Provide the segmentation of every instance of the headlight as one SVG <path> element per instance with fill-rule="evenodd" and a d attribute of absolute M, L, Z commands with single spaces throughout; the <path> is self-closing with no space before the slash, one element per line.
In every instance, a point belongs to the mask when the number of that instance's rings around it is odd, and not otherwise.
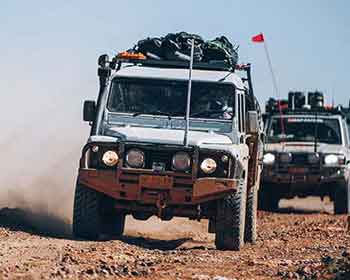
<path fill-rule="evenodd" d="M 331 154 L 330 155 L 326 155 L 324 161 L 326 165 L 334 165 L 338 163 L 338 156 Z"/>
<path fill-rule="evenodd" d="M 187 153 L 183 152 L 179 152 L 175 154 L 172 159 L 172 165 L 175 170 L 184 171 L 189 169 L 191 164 L 191 159 L 189 155 Z"/>
<path fill-rule="evenodd" d="M 324 161 L 325 165 L 341 165 L 345 164 L 345 157 L 341 155 L 338 155 L 330 154 L 325 156 Z"/>
<path fill-rule="evenodd" d="M 283 163 L 290 163 L 292 160 L 292 154 L 290 153 L 281 153 L 279 157 L 280 161 Z"/>
<path fill-rule="evenodd" d="M 102 159 L 103 163 L 107 166 L 111 166 L 110 167 L 114 166 L 118 163 L 119 159 L 118 154 L 114 151 L 108 151 L 104 153 Z"/>
<path fill-rule="evenodd" d="M 272 165 L 275 161 L 275 155 L 271 153 L 266 153 L 263 158 L 263 163 L 267 165 Z"/>
<path fill-rule="evenodd" d="M 215 160 L 210 158 L 206 158 L 208 159 L 204 159 L 201 164 L 200 167 L 203 172 L 207 174 L 211 174 L 214 173 L 217 167 L 217 164 Z"/>
<path fill-rule="evenodd" d="M 126 156 L 126 162 L 129 167 L 136 168 L 140 168 L 144 167 L 145 163 L 145 158 L 144 154 L 141 150 L 137 149 L 132 149 L 130 150 L 129 150 Z"/>
<path fill-rule="evenodd" d="M 314 164 L 319 163 L 320 159 L 320 157 L 318 153 L 312 153 L 308 155 L 308 162 L 312 164 Z"/>

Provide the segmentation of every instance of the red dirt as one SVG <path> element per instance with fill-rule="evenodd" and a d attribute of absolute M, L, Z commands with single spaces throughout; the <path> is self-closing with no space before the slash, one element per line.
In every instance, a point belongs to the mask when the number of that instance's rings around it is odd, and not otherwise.
<path fill-rule="evenodd" d="M 346 232 L 346 216 L 335 216 L 326 212 L 332 210 L 328 204 L 322 204 L 313 199 L 283 202 L 281 210 L 277 213 L 259 212 L 259 239 L 256 245 L 246 245 L 240 252 L 222 251 L 214 250 L 214 234 L 208 234 L 206 220 L 200 223 L 183 219 L 175 219 L 170 222 L 160 222 L 156 217 L 144 222 L 128 219 L 126 235 L 120 240 L 100 242 L 91 242 L 73 239 L 70 235 L 70 223 L 48 215 L 40 215 L 17 209 L 0 209 L 0 278 L 23 279 L 59 279 L 63 278 L 82 279 L 116 279 L 120 278 L 135 279 L 195 279 L 199 280 L 212 279 L 332 279 L 343 270 L 350 274 L 349 262 L 350 234 Z M 297 204 L 298 209 L 289 208 Z"/>

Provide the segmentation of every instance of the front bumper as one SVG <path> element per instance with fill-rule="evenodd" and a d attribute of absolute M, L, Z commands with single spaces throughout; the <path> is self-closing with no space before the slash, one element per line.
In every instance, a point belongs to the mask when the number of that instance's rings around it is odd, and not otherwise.
<path fill-rule="evenodd" d="M 236 191 L 239 179 L 200 178 L 195 179 L 190 175 L 173 172 L 156 173 L 151 170 L 122 168 L 117 171 L 113 170 L 102 170 L 83 168 L 79 168 L 78 183 L 103 193 L 117 200 L 129 201 L 156 205 L 161 202 L 167 205 L 193 205 L 219 199 L 223 197 L 228 193 Z"/>
<path fill-rule="evenodd" d="M 286 197 L 315 195 L 319 196 L 333 194 L 335 186 L 345 184 L 349 177 L 349 172 L 348 168 L 338 167 L 333 168 L 322 168 L 317 171 L 300 173 L 280 172 L 277 170 L 265 168 L 263 172 L 262 185 L 262 189 L 269 189 L 273 188 L 273 191 L 277 192 L 281 195 L 285 195 Z"/>
<path fill-rule="evenodd" d="M 296 185 L 300 185 L 305 184 L 305 185 L 312 184 L 312 185 L 333 183 L 340 183 L 345 181 L 349 175 L 348 173 L 349 171 L 344 168 L 340 167 L 335 167 L 331 168 L 326 168 L 315 171 L 310 172 L 309 170 L 305 170 L 305 172 L 300 172 L 296 173 L 290 172 L 279 172 L 279 170 L 269 169 L 271 168 L 265 168 L 263 172 L 263 183 L 286 184 Z"/>

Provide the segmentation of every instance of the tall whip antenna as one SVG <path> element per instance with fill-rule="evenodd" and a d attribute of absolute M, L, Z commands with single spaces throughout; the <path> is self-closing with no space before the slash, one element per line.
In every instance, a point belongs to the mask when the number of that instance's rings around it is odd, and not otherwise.
<path fill-rule="evenodd" d="M 190 112 L 191 98 L 192 78 L 192 74 L 194 55 L 194 39 L 192 39 L 191 42 L 191 55 L 190 59 L 189 76 L 188 86 L 187 99 L 186 114 L 185 121 L 186 119 L 184 138 L 184 145 L 187 146 L 188 146 L 188 138 L 190 122 Z"/>

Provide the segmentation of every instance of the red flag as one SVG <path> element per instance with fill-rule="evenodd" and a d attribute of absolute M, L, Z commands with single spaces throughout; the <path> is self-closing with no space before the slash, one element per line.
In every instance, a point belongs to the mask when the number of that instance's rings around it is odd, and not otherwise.
<path fill-rule="evenodd" d="M 258 42 L 256 43 L 264 42 L 264 37 L 263 33 L 261 33 L 252 37 L 252 42 Z"/>

